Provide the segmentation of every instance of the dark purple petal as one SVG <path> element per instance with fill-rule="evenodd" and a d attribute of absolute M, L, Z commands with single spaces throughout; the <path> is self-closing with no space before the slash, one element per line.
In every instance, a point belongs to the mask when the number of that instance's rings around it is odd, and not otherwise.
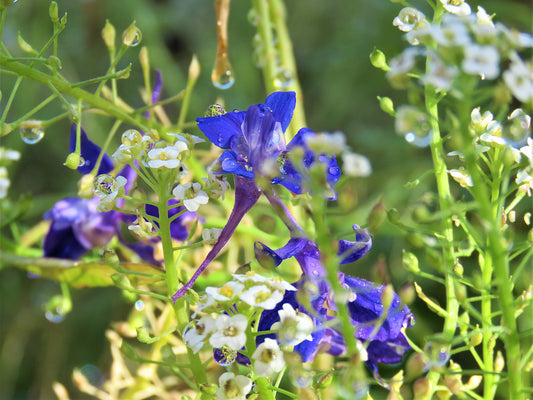
<path fill-rule="evenodd" d="M 303 184 L 304 180 L 302 175 L 299 171 L 295 169 L 293 163 L 288 159 L 281 160 L 283 163 L 280 168 L 281 176 L 273 178 L 271 184 L 279 184 L 283 186 L 292 192 L 296 194 L 302 194 L 305 190 Z"/>
<path fill-rule="evenodd" d="M 404 354 L 411 348 L 403 334 L 401 334 L 394 338 L 389 339 L 386 341 L 382 341 L 374 340 L 370 342 L 367 348 L 368 358 L 370 362 L 392 363 L 396 363 L 401 361 Z"/>
<path fill-rule="evenodd" d="M 124 243 L 121 236 L 119 236 L 119 240 L 127 247 L 132 250 L 143 260 L 150 263 L 155 264 L 161 264 L 161 260 L 155 259 L 154 254 L 154 250 L 155 244 L 153 243 L 136 242 L 132 243 Z"/>
<path fill-rule="evenodd" d="M 84 161 L 83 165 L 76 169 L 82 174 L 90 173 L 94 167 L 101 152 L 101 148 L 90 140 L 82 127 L 81 129 L 80 142 L 81 154 L 80 154 Z M 111 158 L 106 154 L 104 154 L 98 170 L 98 174 L 108 173 L 113 170 L 113 164 Z M 77 125 L 72 123 L 70 134 L 70 141 L 69 148 L 71 153 L 75 151 L 76 145 L 76 133 Z"/>
<path fill-rule="evenodd" d="M 44 239 L 43 250 L 44 248 L 44 257 L 50 257 L 75 260 L 82 256 L 88 249 L 82 246 L 81 244 L 77 239 L 73 231 L 72 227 L 67 227 L 62 229 L 58 229 L 53 222 L 48 232 Z"/>
<path fill-rule="evenodd" d="M 213 358 L 217 364 L 221 365 L 222 366 L 226 366 L 231 365 L 235 360 L 238 364 L 245 365 L 250 365 L 251 363 L 249 358 L 239 352 L 237 352 L 236 357 L 234 360 L 230 360 L 226 359 L 221 349 L 214 349 L 213 354 Z"/>
<path fill-rule="evenodd" d="M 342 239 L 339 240 L 339 245 L 337 255 L 343 257 L 340 263 L 345 264 L 353 262 L 361 258 L 369 251 L 372 246 L 372 236 L 367 229 L 362 229 L 357 225 L 353 225 L 353 228 L 356 234 L 356 241 L 349 241 Z"/>
<path fill-rule="evenodd" d="M 246 112 L 242 111 L 235 111 L 217 116 L 201 118 L 196 119 L 199 128 L 212 143 L 223 149 L 230 149 L 231 141 L 234 136 L 241 136 L 242 134 L 241 126 L 244 120 Z"/>
<path fill-rule="evenodd" d="M 247 212 L 252 208 L 259 198 L 261 194 L 261 190 L 256 186 L 254 181 L 249 179 L 244 178 L 235 174 L 235 199 L 234 206 L 227 223 L 221 232 L 218 240 L 207 255 L 202 263 L 193 275 L 191 279 L 172 296 L 174 302 L 186 294 L 200 275 L 223 248 L 231 237 L 239 223 Z"/>
<path fill-rule="evenodd" d="M 266 98 L 265 105 L 272 110 L 273 115 L 275 120 L 281 123 L 282 131 L 285 132 L 291 121 L 296 103 L 296 96 L 295 92 L 285 92 L 279 91 L 271 94 Z"/>

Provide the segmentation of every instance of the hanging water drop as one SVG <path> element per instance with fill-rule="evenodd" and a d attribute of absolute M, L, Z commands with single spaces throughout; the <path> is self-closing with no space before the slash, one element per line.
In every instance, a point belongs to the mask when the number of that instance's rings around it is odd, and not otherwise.
<path fill-rule="evenodd" d="M 52 311 L 46 311 L 45 314 L 45 318 L 49 321 L 53 323 L 58 323 L 62 322 L 65 318 L 65 314 L 62 311 L 61 307 L 57 307 L 57 309 Z"/>
<path fill-rule="evenodd" d="M 123 133 L 121 137 L 121 141 L 124 146 L 134 146 L 142 142 L 142 134 L 137 130 L 133 129 L 129 129 Z"/>
<path fill-rule="evenodd" d="M 21 127 L 20 130 L 20 134 L 23 141 L 27 144 L 36 144 L 42 140 L 45 134 L 44 130 L 41 128 L 37 127 L 31 128 Z"/>
<path fill-rule="evenodd" d="M 98 175 L 94 181 L 93 188 L 96 195 L 101 196 L 106 196 L 112 193 L 117 190 L 118 186 L 117 180 L 111 175 L 107 174 Z"/>
<path fill-rule="evenodd" d="M 422 137 L 417 135 L 413 132 L 408 132 L 404 137 L 407 142 L 414 145 L 418 147 L 427 147 L 430 145 L 431 139 L 431 132 L 427 135 Z"/>
<path fill-rule="evenodd" d="M 228 23 L 230 0 L 215 0 L 215 7 L 217 18 L 217 51 L 215 63 L 211 76 L 212 82 L 214 86 L 220 89 L 228 89 L 233 85 L 234 81 L 233 71 L 228 56 L 227 21 Z"/>
<path fill-rule="evenodd" d="M 80 156 L 78 164 L 78 167 L 89 166 L 90 166 L 90 162 L 89 160 L 85 160 L 84 158 Z"/>

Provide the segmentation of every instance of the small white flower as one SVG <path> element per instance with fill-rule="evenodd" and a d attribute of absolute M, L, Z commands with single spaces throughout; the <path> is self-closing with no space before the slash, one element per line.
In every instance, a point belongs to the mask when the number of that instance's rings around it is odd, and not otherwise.
<path fill-rule="evenodd" d="M 418 10 L 414 8 L 410 7 L 404 7 L 400 12 L 398 16 L 393 19 L 393 25 L 399 27 L 397 28 L 404 32 L 409 32 L 416 28 L 421 24 L 427 22 L 424 14 Z"/>
<path fill-rule="evenodd" d="M 192 315 L 193 319 L 197 317 L 199 313 L 203 312 L 211 307 L 216 305 L 216 300 L 212 297 L 208 295 L 204 295 L 199 299 L 196 310 Z"/>
<path fill-rule="evenodd" d="M 499 68 L 500 56 L 496 47 L 488 45 L 484 46 L 476 44 L 472 44 L 464 48 L 464 58 L 462 62 L 462 68 L 466 73 L 474 75 L 479 75 L 484 79 L 494 79 L 498 77 L 499 73 Z"/>
<path fill-rule="evenodd" d="M 528 48 L 533 47 L 533 37 L 530 33 L 524 32 L 520 32 L 514 29 L 510 29 L 502 23 L 496 22 L 496 28 L 497 32 L 502 33 L 504 37 L 512 48 L 519 49 L 524 48 Z"/>
<path fill-rule="evenodd" d="M 223 286 L 219 288 L 213 287 L 207 287 L 205 291 L 207 295 L 208 295 L 217 301 L 222 302 L 232 301 L 236 299 L 237 295 L 241 293 L 245 286 L 241 282 L 230 281 Z"/>
<path fill-rule="evenodd" d="M 438 44 L 450 47 L 464 47 L 472 43 L 472 39 L 464 20 L 455 16 L 450 14 L 447 14 L 443 16 L 441 28 L 440 29 L 440 34 L 434 36 L 434 38 Z"/>
<path fill-rule="evenodd" d="M 201 184 L 196 182 L 176 186 L 172 192 L 176 199 L 181 200 L 183 204 L 187 209 L 189 211 L 197 211 L 200 205 L 208 203 L 209 198 L 206 193 L 202 189 Z"/>
<path fill-rule="evenodd" d="M 205 142 L 205 140 L 197 136 L 190 134 L 186 133 L 182 134 L 172 133 L 166 133 L 170 136 L 177 138 L 178 141 L 184 142 L 187 147 L 190 148 L 194 147 L 194 145 L 198 143 Z M 176 145 L 177 142 L 173 144 Z"/>
<path fill-rule="evenodd" d="M 262 275 L 258 274 L 253 271 L 250 271 L 245 274 L 232 274 L 233 278 L 239 282 L 245 283 L 251 282 L 255 284 L 256 283 L 263 283 L 268 282 L 269 278 L 263 277 Z"/>
<path fill-rule="evenodd" d="M 225 176 L 219 175 L 209 174 L 207 178 L 201 178 L 204 182 L 204 191 L 211 197 L 215 199 L 222 198 L 223 200 L 225 195 L 226 191 L 230 189 L 230 185 Z"/>
<path fill-rule="evenodd" d="M 416 137 L 426 137 L 430 132 L 430 126 L 427 114 L 418 109 L 417 107 L 409 105 L 402 105 L 398 107 L 395 123 L 395 129 L 398 134 L 405 135 L 412 132 Z"/>
<path fill-rule="evenodd" d="M 372 168 L 370 162 L 367 157 L 350 151 L 346 151 L 342 153 L 343 165 L 343 170 L 348 176 L 357 177 L 368 177 L 372 172 Z"/>
<path fill-rule="evenodd" d="M 507 145 L 507 141 L 502 138 L 502 125 L 497 121 L 490 121 L 487 126 L 487 131 L 480 136 L 480 140 L 487 143 L 491 143 L 503 146 Z"/>
<path fill-rule="evenodd" d="M 4 147 L 0 147 L 0 161 L 18 161 L 20 158 L 20 152 L 19 152 L 15 150 L 8 149 Z"/>
<path fill-rule="evenodd" d="M 465 16 L 470 14 L 471 13 L 471 9 L 468 3 L 467 3 L 463 0 L 440 0 L 440 1 L 443 5 L 444 9 L 450 13 L 453 14 L 460 16 Z"/>
<path fill-rule="evenodd" d="M 230 372 L 226 372 L 219 377 L 219 389 L 217 389 L 216 394 L 218 400 L 245 400 L 247 395 L 251 391 L 252 385 L 252 381 L 247 377 L 243 375 L 239 375 L 235 376 L 235 374 Z"/>
<path fill-rule="evenodd" d="M 478 6 L 478 10 L 476 14 L 477 22 L 478 26 L 487 26 L 494 27 L 494 23 L 492 21 L 492 17 L 487 14 L 485 10 L 482 6 Z"/>
<path fill-rule="evenodd" d="M 187 150 L 187 146 L 184 142 L 178 141 L 172 146 L 167 146 L 163 148 L 155 148 L 151 149 L 148 153 L 148 166 L 151 168 L 163 168 L 173 169 L 179 167 L 181 163 L 180 158 L 180 153 Z"/>
<path fill-rule="evenodd" d="M 185 342 L 188 346 L 192 348 L 194 353 L 197 353 L 204 344 L 204 342 L 207 337 L 215 328 L 216 323 L 214 319 L 210 315 L 205 315 L 198 320 L 191 322 L 185 330 L 183 338 Z"/>
<path fill-rule="evenodd" d="M 516 177 L 516 182 L 519 186 L 519 190 L 525 193 L 530 197 L 531 197 L 531 191 L 533 188 L 533 177 L 529 174 L 527 170 L 519 170 Z"/>
<path fill-rule="evenodd" d="M 305 137 L 305 142 L 308 147 L 312 150 L 318 152 L 322 154 L 334 155 L 339 154 L 343 151 L 347 149 L 346 142 L 346 138 L 344 133 L 339 131 L 329 134 L 323 133 L 319 133 L 315 135 L 309 135 Z"/>
<path fill-rule="evenodd" d="M 311 333 L 314 331 L 314 325 L 312 319 L 306 314 L 296 312 L 291 304 L 285 303 L 282 309 L 277 312 L 281 320 L 272 325 L 270 329 L 273 330 L 278 330 L 277 336 L 280 342 L 284 346 L 295 346 L 306 340 L 312 341 Z"/>
<path fill-rule="evenodd" d="M 5 198 L 7 194 L 8 189 L 10 185 L 10 181 L 8 177 L 7 170 L 5 167 L 0 167 L 0 199 Z"/>
<path fill-rule="evenodd" d="M 231 316 L 223 314 L 216 319 L 216 331 L 214 331 L 209 339 L 210 345 L 214 348 L 219 348 L 225 345 L 232 350 L 236 351 L 241 349 L 246 344 L 246 335 L 245 331 L 248 325 L 248 319 L 243 315 L 239 314 Z"/>
<path fill-rule="evenodd" d="M 253 307 L 257 307 L 270 310 L 275 308 L 278 303 L 283 299 L 283 293 L 277 290 L 273 290 L 265 285 L 258 285 L 250 288 L 241 293 L 239 297 L 241 301 L 246 303 Z"/>
<path fill-rule="evenodd" d="M 132 223 L 134 224 L 128 226 L 129 230 L 136 235 L 141 238 L 146 238 L 154 236 L 154 231 L 152 223 L 146 220 L 145 218 L 138 216 L 136 220 Z"/>
<path fill-rule="evenodd" d="M 472 187 L 473 185 L 472 177 L 463 169 L 451 169 L 453 170 L 449 170 L 449 172 L 453 179 L 457 182 L 463 187 Z"/>
<path fill-rule="evenodd" d="M 217 242 L 220 235 L 222 231 L 222 229 L 217 228 L 213 228 L 211 229 L 204 229 L 202 232 L 202 238 L 205 243 L 213 245 Z"/>
<path fill-rule="evenodd" d="M 486 111 L 483 115 L 481 115 L 479 106 L 471 112 L 471 122 L 470 127 L 476 134 L 480 134 L 486 131 L 487 127 L 493 120 L 493 115 L 490 111 Z"/>
<path fill-rule="evenodd" d="M 113 208 L 116 202 L 124 192 L 124 187 L 128 180 L 122 176 L 118 176 L 115 178 L 108 174 L 102 174 L 96 177 L 94 185 L 94 193 L 100 198 L 100 202 L 97 207 L 97 211 L 107 211 Z"/>
<path fill-rule="evenodd" d="M 523 102 L 527 102 L 533 99 L 533 69 L 530 64 L 526 64 L 515 52 L 510 56 L 511 64 L 508 70 L 503 73 L 503 80 L 517 99 Z"/>
<path fill-rule="evenodd" d="M 268 377 L 275 372 L 279 372 L 284 368 L 285 364 L 283 353 L 275 340 L 268 338 L 260 344 L 254 352 L 252 358 L 254 361 L 254 369 L 257 375 L 263 377 Z"/>
<path fill-rule="evenodd" d="M 457 75 L 458 71 L 457 67 L 453 66 L 449 66 L 443 63 L 441 59 L 436 56 L 430 58 L 428 69 L 428 73 L 421 77 L 421 81 L 426 84 L 433 85 L 436 89 L 448 91 L 452 86 L 453 80 Z"/>
<path fill-rule="evenodd" d="M 266 282 L 272 289 L 282 291 L 283 293 L 286 291 L 295 291 L 298 289 L 295 287 L 286 281 L 285 281 L 278 277 L 271 277 L 273 278 L 268 278 L 267 277 Z"/>
<path fill-rule="evenodd" d="M 520 142 L 525 138 L 530 139 L 531 116 L 527 115 L 522 108 L 517 108 L 509 115 L 508 119 L 511 123 L 508 129 L 511 140 L 515 141 Z"/>
<path fill-rule="evenodd" d="M 533 168 L 533 140 L 530 136 L 527 140 L 527 145 L 523 147 L 520 148 L 520 153 L 527 157 L 529 159 L 530 163 L 530 164 Z"/>
<path fill-rule="evenodd" d="M 415 65 L 416 56 L 423 54 L 418 48 L 414 47 L 408 47 L 399 55 L 391 59 L 389 63 L 389 69 L 386 73 L 386 76 L 390 83 L 395 87 L 400 87 L 408 78 L 407 74 L 412 70 Z"/>

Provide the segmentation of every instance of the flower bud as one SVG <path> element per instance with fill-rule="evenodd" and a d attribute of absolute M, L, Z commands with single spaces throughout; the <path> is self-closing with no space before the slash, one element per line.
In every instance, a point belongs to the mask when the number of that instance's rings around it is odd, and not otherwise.
<path fill-rule="evenodd" d="M 142 67 L 144 71 L 149 71 L 150 69 L 150 62 L 148 52 L 148 48 L 144 46 L 143 46 L 140 51 L 139 54 L 139 59 Z"/>
<path fill-rule="evenodd" d="M 19 31 L 17 39 L 17 43 L 20 49 L 26 53 L 36 56 L 38 53 L 31 45 L 24 40 Z"/>
<path fill-rule="evenodd" d="M 108 21 L 110 20 L 106 20 L 105 26 L 102 30 L 102 37 L 107 47 L 111 50 L 115 48 L 116 32 L 114 26 Z"/>
<path fill-rule="evenodd" d="M 405 369 L 406 373 L 406 380 L 411 380 L 420 377 L 424 372 L 425 367 L 424 356 L 422 353 L 413 353 L 408 359 L 406 363 Z"/>
<path fill-rule="evenodd" d="M 414 399 L 420 399 L 424 398 L 429 394 L 430 386 L 429 381 L 425 378 L 418 378 L 413 385 Z"/>
<path fill-rule="evenodd" d="M 369 232 L 375 233 L 387 218 L 387 212 L 382 202 L 380 201 L 375 204 L 370 213 L 367 220 L 367 224 Z"/>
<path fill-rule="evenodd" d="M 132 47 L 136 46 L 141 42 L 142 38 L 142 34 L 140 30 L 136 25 L 134 21 L 123 33 L 122 37 L 122 41 L 124 45 L 128 47 Z"/>
<path fill-rule="evenodd" d="M 193 55 L 191 62 L 189 66 L 188 75 L 190 80 L 194 82 L 198 79 L 199 76 L 201 71 L 200 64 L 196 55 Z"/>
<path fill-rule="evenodd" d="M 213 396 L 215 395 L 218 388 L 218 386 L 214 384 L 209 384 L 205 383 L 200 385 L 200 392 L 204 393 L 208 395 Z"/>
<path fill-rule="evenodd" d="M 79 153 L 70 153 L 67 157 L 66 161 L 65 161 L 64 165 L 73 170 L 75 170 L 79 167 L 81 159 L 81 157 Z"/>
<path fill-rule="evenodd" d="M 387 71 L 389 70 L 389 66 L 387 65 L 386 58 L 385 54 L 381 51 L 375 47 L 374 48 L 372 52 L 369 56 L 372 65 L 377 68 L 382 70 Z"/>
<path fill-rule="evenodd" d="M 468 297 L 467 292 L 466 286 L 465 285 L 458 282 L 456 282 L 455 287 L 455 294 L 457 299 L 460 303 L 464 302 L 467 298 Z"/>
<path fill-rule="evenodd" d="M 103 252 L 103 259 L 104 263 L 114 269 L 115 269 L 119 268 L 120 264 L 120 262 L 119 258 L 114 250 L 110 249 L 105 249 Z"/>
<path fill-rule="evenodd" d="M 331 372 L 324 372 L 317 374 L 314 379 L 313 387 L 316 389 L 324 389 L 330 386 L 333 380 L 333 373 Z"/>
<path fill-rule="evenodd" d="M 56 69 L 60 69 L 62 68 L 62 64 L 60 59 L 57 57 L 52 55 L 47 58 L 47 64 Z"/>
<path fill-rule="evenodd" d="M 139 342 L 148 344 L 153 343 L 153 339 L 150 336 L 145 326 L 140 326 L 136 328 L 137 334 L 137 338 L 139 341 Z"/>
<path fill-rule="evenodd" d="M 390 115 L 393 117 L 396 117 L 396 113 L 394 109 L 394 105 L 392 101 L 389 97 L 383 97 L 377 96 L 381 110 Z"/>
<path fill-rule="evenodd" d="M 477 388 L 481 383 L 483 378 L 482 375 L 472 375 L 469 379 L 465 386 L 466 389 L 473 390 Z"/>
<path fill-rule="evenodd" d="M 56 2 L 54 1 L 53 0 L 50 4 L 49 9 L 49 15 L 52 22 L 55 23 L 59 22 L 58 11 L 58 6 Z"/>
<path fill-rule="evenodd" d="M 495 358 L 494 363 L 494 371 L 498 373 L 503 371 L 505 365 L 505 361 L 501 352 L 502 351 L 498 351 Z"/>
<path fill-rule="evenodd" d="M 8 7 L 14 4 L 15 0 L 0 0 L 0 10 L 3 10 Z"/>
<path fill-rule="evenodd" d="M 400 215 L 397 209 L 395 208 L 391 208 L 393 209 L 387 210 L 387 217 L 390 223 L 395 224 L 393 225 L 398 225 L 401 223 L 400 219 Z"/>
<path fill-rule="evenodd" d="M 402 263 L 405 268 L 410 271 L 414 273 L 418 273 L 420 271 L 419 266 L 419 262 L 417 258 L 413 253 L 404 251 L 403 249 L 402 258 Z"/>
<path fill-rule="evenodd" d="M 473 334 L 471 337 L 469 344 L 470 346 L 474 347 L 480 344 L 481 344 L 482 340 L 483 340 L 483 336 L 480 330 L 478 325 L 476 325 L 476 327 L 474 331 L 472 332 Z"/>
<path fill-rule="evenodd" d="M 467 335 L 468 327 L 468 326 L 470 322 L 470 318 L 468 313 L 466 311 L 459 316 L 459 327 L 461 334 L 465 335 L 466 333 Z"/>
<path fill-rule="evenodd" d="M 126 290 L 133 289 L 133 287 L 127 276 L 123 274 L 119 273 L 111 274 L 111 278 L 114 284 L 121 289 Z"/>

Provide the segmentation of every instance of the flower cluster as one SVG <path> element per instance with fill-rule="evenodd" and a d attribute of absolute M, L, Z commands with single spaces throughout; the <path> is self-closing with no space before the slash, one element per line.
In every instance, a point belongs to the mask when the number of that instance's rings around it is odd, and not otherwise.
<path fill-rule="evenodd" d="M 409 79 L 409 75 L 416 72 L 417 58 L 429 58 L 429 68 L 420 77 L 421 84 L 429 84 L 440 90 L 449 91 L 459 88 L 462 83 L 461 75 L 477 76 L 483 79 L 492 80 L 502 76 L 504 82 L 515 97 L 522 102 L 530 102 L 533 98 L 533 76 L 530 62 L 521 59 L 519 52 L 533 46 L 533 38 L 530 34 L 514 31 L 500 23 L 494 23 L 480 5 L 475 15 L 470 15 L 470 6 L 464 2 L 452 2 L 441 0 L 445 9 L 450 13 L 444 15 L 440 24 L 429 23 L 422 12 L 410 7 L 402 9 L 392 23 L 405 33 L 407 41 L 411 44 L 403 53 L 391 60 L 387 76 L 391 84 L 396 87 L 403 87 Z M 501 65 L 508 67 L 501 73 Z"/>
<path fill-rule="evenodd" d="M 4 166 L 14 161 L 18 161 L 20 158 L 20 153 L 17 151 L 5 148 L 0 146 L 0 200 L 6 197 L 8 189 L 10 185 L 10 181 L 8 177 L 8 172 L 6 166 Z"/>

